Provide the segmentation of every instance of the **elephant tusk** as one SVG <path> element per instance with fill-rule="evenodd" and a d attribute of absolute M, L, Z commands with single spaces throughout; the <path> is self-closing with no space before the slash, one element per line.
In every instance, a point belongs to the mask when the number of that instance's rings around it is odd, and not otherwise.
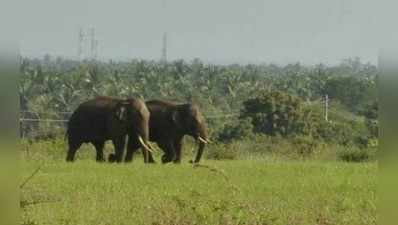
<path fill-rule="evenodd" d="M 153 145 L 148 142 L 148 144 L 147 142 L 148 148 L 149 146 L 152 151 L 156 151 L 156 149 L 157 148 L 153 147 Z"/>
<path fill-rule="evenodd" d="M 138 139 L 140 143 L 144 148 L 150 152 L 154 153 L 153 152 L 153 150 L 146 145 L 141 136 L 138 136 Z"/>
<path fill-rule="evenodd" d="M 198 140 L 206 144 L 210 143 L 209 142 L 201 137 L 199 135 Z"/>

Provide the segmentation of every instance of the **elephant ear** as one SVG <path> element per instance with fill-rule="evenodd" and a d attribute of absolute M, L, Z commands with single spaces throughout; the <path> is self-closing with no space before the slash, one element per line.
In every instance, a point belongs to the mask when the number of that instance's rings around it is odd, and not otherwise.
<path fill-rule="evenodd" d="M 176 110 L 172 112 L 171 118 L 173 123 L 179 128 L 182 129 L 186 129 L 190 122 L 190 105 L 188 104 L 184 105 L 180 105 L 182 106 Z"/>

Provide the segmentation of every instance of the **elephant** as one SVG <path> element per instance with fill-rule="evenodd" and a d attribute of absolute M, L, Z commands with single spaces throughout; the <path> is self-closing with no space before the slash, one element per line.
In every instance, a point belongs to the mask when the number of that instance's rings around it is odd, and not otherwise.
<path fill-rule="evenodd" d="M 66 135 L 69 147 L 67 154 L 66 161 L 70 162 L 74 160 L 76 152 L 84 142 L 93 144 L 96 150 L 96 160 L 100 162 L 105 161 L 103 153 L 104 144 L 108 140 L 112 140 L 116 152 L 110 156 L 109 161 L 122 162 L 125 145 L 127 135 L 136 137 L 140 147 L 142 147 L 144 152 L 151 151 L 150 147 L 147 145 L 149 136 L 149 118 L 150 114 L 144 102 L 141 100 L 133 98 L 127 99 L 120 99 L 109 97 L 101 96 L 85 102 L 79 105 L 72 115 L 68 123 Z M 148 162 L 147 157 L 143 161 Z"/>
<path fill-rule="evenodd" d="M 157 100 L 146 101 L 146 106 L 150 112 L 149 129 L 150 136 L 149 140 L 157 143 L 157 144 L 165 153 L 162 157 L 162 163 L 167 163 L 172 161 L 175 163 L 181 163 L 181 153 L 183 137 L 187 135 L 191 136 L 196 139 L 199 145 L 198 151 L 194 161 L 194 163 L 199 163 L 205 146 L 209 142 L 207 138 L 207 126 L 204 118 L 199 108 L 196 104 L 178 104 L 172 102 Z M 133 157 L 133 153 L 139 148 L 139 144 L 133 135 L 133 138 L 129 138 L 125 160 L 127 162 L 131 161 Z M 154 163 L 154 160 L 150 152 L 149 154 L 148 161 Z"/>

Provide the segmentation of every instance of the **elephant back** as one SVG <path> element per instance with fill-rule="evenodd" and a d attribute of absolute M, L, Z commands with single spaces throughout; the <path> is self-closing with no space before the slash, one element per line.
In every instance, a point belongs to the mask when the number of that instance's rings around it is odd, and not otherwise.
<path fill-rule="evenodd" d="M 102 139 L 106 137 L 108 132 L 106 132 L 108 119 L 114 111 L 114 108 L 123 100 L 114 98 L 106 97 L 100 97 L 81 103 L 78 107 L 73 113 L 68 123 L 67 135 L 73 138 L 78 138 L 87 141 L 94 139 Z"/>

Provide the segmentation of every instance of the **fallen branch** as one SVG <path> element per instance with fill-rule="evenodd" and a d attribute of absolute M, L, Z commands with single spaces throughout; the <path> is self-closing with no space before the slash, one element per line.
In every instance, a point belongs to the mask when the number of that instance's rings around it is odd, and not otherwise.
<path fill-rule="evenodd" d="M 201 164 L 197 163 L 193 163 L 193 168 L 197 168 L 200 167 L 208 169 L 213 172 L 217 173 L 221 175 L 228 181 L 229 181 L 229 177 L 225 174 L 225 172 L 215 167 Z"/>
<path fill-rule="evenodd" d="M 193 168 L 205 168 L 217 174 L 221 175 L 233 190 L 235 192 L 241 192 L 240 188 L 237 187 L 239 186 L 234 185 L 230 180 L 230 179 L 224 171 L 214 166 L 205 165 L 197 163 L 193 163 Z"/>
<path fill-rule="evenodd" d="M 35 201 L 30 202 L 23 200 L 21 200 L 20 203 L 20 208 L 27 208 L 25 207 L 38 204 L 51 203 L 59 202 L 62 200 L 51 200 Z"/>
<path fill-rule="evenodd" d="M 30 180 L 38 173 L 42 166 L 39 166 L 30 176 L 26 178 L 24 182 L 20 185 L 20 189 L 21 189 L 26 185 L 29 180 Z"/>

